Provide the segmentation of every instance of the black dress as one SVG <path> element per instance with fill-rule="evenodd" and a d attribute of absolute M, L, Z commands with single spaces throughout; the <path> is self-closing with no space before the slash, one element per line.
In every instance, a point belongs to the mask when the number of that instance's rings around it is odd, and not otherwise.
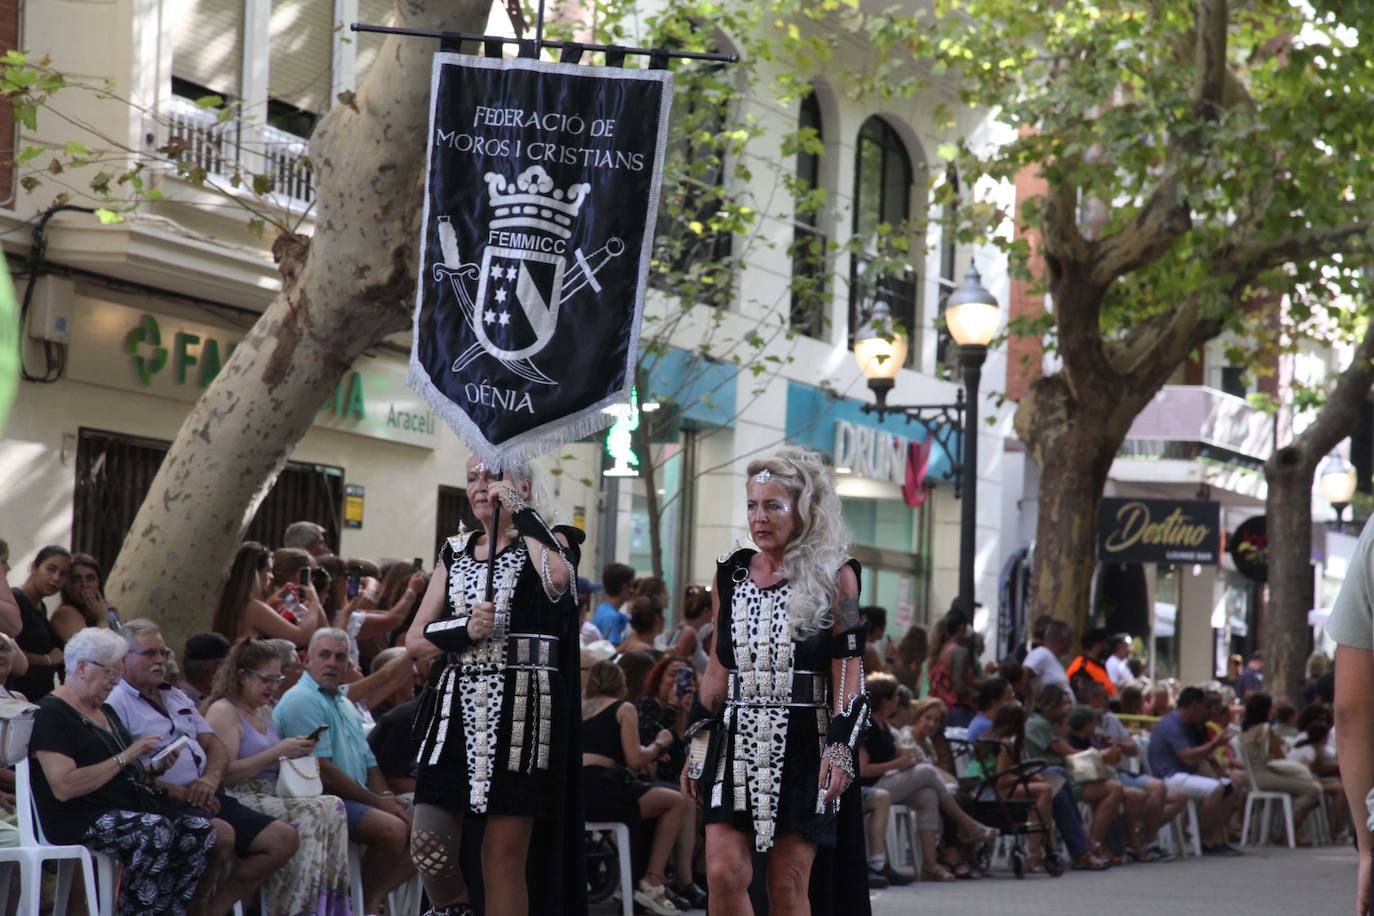
<path fill-rule="evenodd" d="M 433 678 L 435 702 L 417 712 L 417 725 L 422 728 L 414 802 L 456 810 L 465 816 L 499 815 L 536 818 L 529 852 L 531 912 L 552 913 L 586 912 L 578 726 L 580 720 L 578 611 L 572 587 L 555 602 L 546 594 L 539 570 L 526 551 L 524 538 L 518 538 L 496 555 L 495 586 L 496 621 L 493 635 L 442 656 Z M 476 535 L 451 537 L 440 551 L 440 562 L 448 569 L 444 620 L 466 618 L 470 604 L 484 600 L 488 563 L 474 559 Z M 564 551 L 575 576 L 583 533 L 576 528 L 557 527 L 571 545 Z"/>
<path fill-rule="evenodd" d="M 778 833 L 795 833 L 820 847 L 812 868 L 809 895 L 813 913 L 869 914 L 861 793 L 856 779 L 841 796 L 838 815 L 833 807 L 816 814 L 820 763 L 830 719 L 831 632 L 823 630 L 798 641 L 791 636 L 787 607 L 791 594 L 787 581 L 759 589 L 748 574 L 754 551 L 745 548 L 717 565 L 716 585 L 720 595 L 715 644 L 716 657 L 738 683 L 739 702 L 726 701 L 722 727 L 714 732 L 700 784 L 706 823 L 725 823 L 754 836 L 756 852 L 767 852 Z M 797 674 L 816 677 L 824 683 L 814 703 L 796 702 Z M 766 913 L 766 900 L 755 894 L 755 912 Z M 755 884 L 761 886 L 762 868 L 755 867 Z M 857 561 L 848 563 L 859 577 Z"/>
<path fill-rule="evenodd" d="M 20 588 L 14 587 L 12 591 L 21 613 L 22 629 L 14 640 L 22 650 L 44 656 L 63 644 L 53 627 L 42 603 L 34 604 Z M 26 675 L 11 678 L 12 688 L 23 694 L 31 702 L 36 703 L 54 689 L 54 674 L 58 672 L 58 668 L 48 665 L 31 664 Z"/>

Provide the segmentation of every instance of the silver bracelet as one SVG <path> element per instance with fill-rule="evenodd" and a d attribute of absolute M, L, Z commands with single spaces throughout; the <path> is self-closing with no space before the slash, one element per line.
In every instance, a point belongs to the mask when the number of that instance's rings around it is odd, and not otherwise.
<path fill-rule="evenodd" d="M 546 596 L 553 601 L 559 600 L 567 590 L 567 586 L 560 590 L 555 588 L 552 582 L 551 571 L 549 565 L 549 550 L 547 546 L 541 545 L 541 577 Z M 566 557 L 559 550 L 558 555 L 571 572 L 571 566 L 567 562 Z M 570 583 L 575 577 L 570 576 Z"/>
<path fill-rule="evenodd" d="M 844 772 L 851 781 L 855 778 L 855 769 L 853 752 L 847 745 L 836 743 L 827 746 L 822 757 L 829 760 L 833 768 Z"/>
<path fill-rule="evenodd" d="M 513 515 L 530 507 L 528 503 L 519 492 L 512 487 L 503 487 L 498 493 L 501 502 Z"/>

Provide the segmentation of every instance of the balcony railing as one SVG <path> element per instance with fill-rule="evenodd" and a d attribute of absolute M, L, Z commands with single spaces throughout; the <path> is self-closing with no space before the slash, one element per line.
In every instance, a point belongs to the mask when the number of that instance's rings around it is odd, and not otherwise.
<path fill-rule="evenodd" d="M 1271 416 L 1253 407 L 1243 399 L 1206 386 L 1173 385 L 1163 387 L 1135 419 L 1128 433 L 1123 455 L 1136 454 L 1145 443 L 1197 443 L 1238 457 L 1245 463 L 1266 461 L 1273 452 L 1273 420 Z"/>
<path fill-rule="evenodd" d="M 297 204 L 309 204 L 314 198 L 314 173 L 303 158 L 308 148 L 304 139 L 268 125 L 257 127 L 258 139 L 251 141 L 245 124 L 237 118 L 221 123 L 215 110 L 200 108 L 190 99 L 172 95 L 164 107 L 168 140 L 183 140 L 187 145 L 186 160 L 216 177 L 229 178 L 237 171 L 271 175 L 271 191 Z M 260 152 L 249 147 L 261 146 Z"/>
<path fill-rule="evenodd" d="M 268 125 L 263 127 L 264 153 L 273 183 L 273 190 L 293 200 L 308 203 L 314 199 L 314 176 L 305 159 L 308 149 L 307 142 L 302 138 Z"/>

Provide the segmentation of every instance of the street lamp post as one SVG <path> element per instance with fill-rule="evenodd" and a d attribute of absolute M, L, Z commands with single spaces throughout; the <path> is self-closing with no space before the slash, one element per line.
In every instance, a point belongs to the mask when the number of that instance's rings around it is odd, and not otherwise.
<path fill-rule="evenodd" d="M 1351 503 L 1357 484 L 1355 469 L 1338 453 L 1331 453 L 1323 463 L 1318 475 L 1318 485 L 1324 497 L 1336 511 L 1338 531 L 1344 531 L 1343 515 L 1345 510 Z"/>
<path fill-rule="evenodd" d="M 907 336 L 893 325 L 889 307 L 880 299 L 855 335 L 854 355 L 875 397 L 874 405 L 864 405 L 865 412 L 877 413 L 881 423 L 890 412 L 903 415 L 908 422 L 918 422 L 949 452 L 949 437 L 954 434 L 961 436 L 956 497 L 962 497 L 960 536 L 958 605 L 971 619 L 975 608 L 974 561 L 976 549 L 978 395 L 987 348 L 1000 325 L 1000 309 L 995 297 L 982 286 L 978 270 L 971 264 L 961 286 L 948 297 L 944 311 L 946 325 L 956 344 L 964 384 L 953 405 L 888 405 L 887 398 L 906 359 Z"/>

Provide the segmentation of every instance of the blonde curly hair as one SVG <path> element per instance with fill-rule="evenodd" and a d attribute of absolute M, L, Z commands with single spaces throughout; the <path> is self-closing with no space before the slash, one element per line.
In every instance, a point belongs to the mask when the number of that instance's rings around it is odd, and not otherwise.
<path fill-rule="evenodd" d="M 793 599 L 788 608 L 793 638 L 805 638 L 833 624 L 832 606 L 837 594 L 837 579 L 840 568 L 846 561 L 851 538 L 842 516 L 840 501 L 829 473 L 818 453 L 801 447 L 787 446 L 769 458 L 752 461 L 747 468 L 748 481 L 765 470 L 771 475 L 770 481 L 782 485 L 792 498 L 798 524 L 797 533 L 784 551 L 783 572 L 793 589 Z"/>

